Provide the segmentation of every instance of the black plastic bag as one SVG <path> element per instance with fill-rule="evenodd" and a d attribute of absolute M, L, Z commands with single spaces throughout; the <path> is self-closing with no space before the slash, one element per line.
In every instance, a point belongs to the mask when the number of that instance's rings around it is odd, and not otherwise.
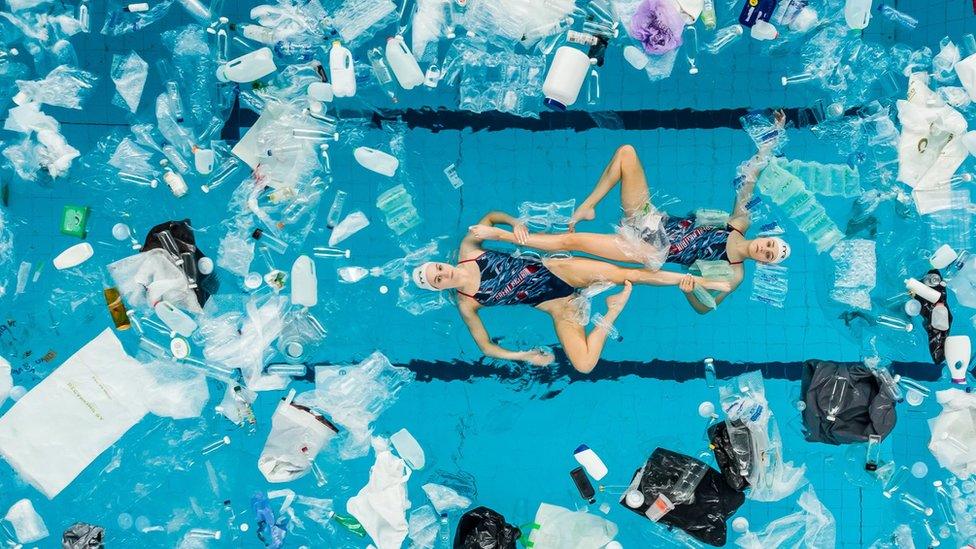
<path fill-rule="evenodd" d="M 859 364 L 847 366 L 821 360 L 809 360 L 804 363 L 801 380 L 801 391 L 805 405 L 802 415 L 806 441 L 837 445 L 867 442 L 870 435 L 877 435 L 884 439 L 893 429 L 896 423 L 895 403 L 889 392 L 882 389 L 882 383 L 870 368 Z M 833 380 L 837 376 L 844 378 L 850 385 L 834 421 L 826 420 Z"/>
<path fill-rule="evenodd" d="M 62 536 L 62 549 L 104 549 L 104 528 L 81 522 L 74 524 L 65 531 Z"/>
<path fill-rule="evenodd" d="M 711 448 L 721 472 L 729 486 L 740 493 L 750 486 L 747 480 L 740 472 L 740 464 L 742 460 L 735 452 L 729 435 L 727 423 L 723 421 L 715 424 L 708 429 L 708 434 Z M 732 422 L 741 428 L 745 426 L 739 419 Z M 751 441 L 751 434 L 746 430 L 749 435 Z"/>
<path fill-rule="evenodd" d="M 945 347 L 946 339 L 950 334 L 953 316 L 948 307 L 947 297 L 948 293 L 939 270 L 931 269 L 922 279 L 924 284 L 939 292 L 940 296 L 939 300 L 934 304 L 917 296 L 915 298 L 921 305 L 921 315 L 923 319 L 923 325 L 928 337 L 928 347 L 934 364 L 941 365 L 945 359 Z M 934 308 L 941 304 L 947 307 L 949 329 L 943 331 L 932 327 L 932 316 Z"/>
<path fill-rule="evenodd" d="M 507 523 L 504 517 L 495 511 L 483 506 L 467 511 L 461 518 L 458 525 L 453 545 L 454 549 L 516 549 L 516 542 L 521 535 L 520 529 Z"/>
<path fill-rule="evenodd" d="M 744 494 L 733 489 L 718 471 L 706 466 L 706 473 L 694 491 L 694 500 L 686 504 L 678 504 L 660 519 L 660 523 L 681 529 L 700 541 L 715 546 L 724 546 L 727 540 L 727 521 L 745 501 Z M 695 463 L 702 463 L 697 459 L 658 447 L 648 459 L 644 467 L 636 472 L 631 484 L 644 494 L 644 502 L 639 508 L 631 508 L 625 503 L 626 495 L 620 500 L 623 506 L 643 516 L 661 493 L 668 493 L 685 471 Z"/>
<path fill-rule="evenodd" d="M 168 231 L 175 241 L 177 250 L 181 254 L 188 253 L 193 255 L 193 270 L 196 271 L 195 264 L 206 255 L 196 247 L 194 234 L 189 219 L 179 221 L 169 221 L 155 226 L 148 232 L 143 246 L 139 252 L 145 252 L 156 248 L 166 249 L 157 235 L 164 231 Z M 197 273 L 196 287 L 194 291 L 201 307 L 203 307 L 210 296 L 219 290 L 219 284 L 216 273 L 212 272 L 206 275 Z"/>

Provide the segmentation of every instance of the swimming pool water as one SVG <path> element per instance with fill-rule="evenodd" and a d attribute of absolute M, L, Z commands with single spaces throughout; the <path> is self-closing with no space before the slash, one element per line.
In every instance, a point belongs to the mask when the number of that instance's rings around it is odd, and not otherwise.
<path fill-rule="evenodd" d="M 700 75 L 691 77 L 680 60 L 672 77 L 655 83 L 629 69 L 615 48 L 600 73 L 603 94 L 597 105 L 573 108 L 634 117 L 639 129 L 592 128 L 577 132 L 563 117 L 549 116 L 526 126 L 479 132 L 389 123 L 377 129 L 369 104 L 381 104 L 375 88 L 342 105 L 346 121 L 359 117 L 362 143 L 388 146 L 392 132 L 403 132 L 408 185 L 424 224 L 401 240 L 385 227 L 374 201 L 390 182 L 354 163 L 350 147 L 341 142 L 332 151 L 333 183 L 324 200 L 326 209 L 336 188 L 350 193 L 345 211 L 365 210 L 373 225 L 344 243 L 353 252 L 349 262 L 318 261 L 320 304 L 316 311 L 330 333 L 312 362 L 354 365 L 376 350 L 418 374 L 374 425 L 374 433 L 388 435 L 406 427 L 425 448 L 428 465 L 411 477 L 409 497 L 416 507 L 427 501 L 420 488 L 425 482 L 468 483 L 476 490 L 475 503 L 496 509 L 516 525 L 530 522 L 540 501 L 577 509 L 583 506 L 567 474 L 576 465 L 571 452 L 582 442 L 596 450 L 611 469 L 600 502 L 608 502 L 624 548 L 656 547 L 665 542 L 648 536 L 648 522 L 616 504 L 620 489 L 657 446 L 697 456 L 705 449 L 698 403 L 719 398 L 701 377 L 701 359 L 715 356 L 722 374 L 763 369 L 767 396 L 783 431 L 784 458 L 807 465 L 806 478 L 837 521 L 837 547 L 866 547 L 902 522 L 912 523 L 918 544 L 925 539 L 918 521 L 876 487 L 856 487 L 844 476 L 849 449 L 804 442 L 795 409 L 800 363 L 811 358 L 853 362 L 861 358 L 860 344 L 844 330 L 823 297 L 831 284 L 829 261 L 806 244 L 796 245 L 789 261 L 789 294 L 782 310 L 749 300 L 750 279 L 713 314 L 698 316 L 675 288 L 638 288 L 617 324 L 624 341 L 609 342 L 594 376 L 577 376 L 563 359 L 547 371 L 484 360 L 451 306 L 416 317 L 396 306 L 398 282 L 370 278 L 353 285 L 338 284 L 333 270 L 341 264 L 376 266 L 403 255 L 402 243 L 416 245 L 441 236 L 440 250 L 452 253 L 465 229 L 488 210 L 516 211 L 519 203 L 583 199 L 617 146 L 631 143 L 639 153 L 652 190 L 680 199 L 678 211 L 731 207 L 733 170 L 755 150 L 729 110 L 746 108 L 805 107 L 823 95 L 814 86 L 779 86 L 779 77 L 796 72 L 795 51 L 761 52 L 746 39 L 720 56 L 699 55 Z M 262 395 L 254 406 L 259 425 L 253 434 L 235 427 L 214 411 L 224 388 L 211 381 L 211 398 L 201 418 L 174 420 L 148 416 L 98 459 L 58 497 L 49 502 L 4 465 L 0 472 L 0 511 L 24 496 L 32 500 L 53 535 L 37 545 L 46 548 L 74 521 L 106 526 L 109 547 L 175 547 L 189 527 L 224 530 L 223 539 L 209 546 L 258 547 L 248 503 L 253 493 L 285 487 L 304 495 L 330 499 L 338 513 L 366 481 L 373 456 L 344 462 L 325 451 L 318 461 L 328 480 L 323 488 L 310 475 L 287 485 L 269 485 L 255 468 L 280 391 Z M 80 204 L 92 207 L 88 239 L 97 250 L 91 264 L 103 265 L 130 253 L 110 236 L 111 225 L 123 219 L 140 239 L 151 226 L 170 219 L 191 218 L 199 247 L 215 256 L 232 183 L 206 196 L 193 187 L 189 196 L 177 200 L 166 189 L 92 186 L 78 161 L 69 178 L 45 185 L 11 179 L 7 216 L 15 236 L 15 260 L 6 269 L 7 294 L 0 299 L 0 310 L 11 327 L 1 350 L 16 368 L 30 363 L 14 380 L 29 388 L 111 323 L 100 295 L 101 281 L 95 268 L 56 272 L 49 259 L 78 240 L 57 233 L 63 205 Z M 132 121 L 110 101 L 114 91 L 109 77 L 112 55 L 136 51 L 151 64 L 142 107 L 161 90 L 152 62 L 166 53 L 158 33 L 192 23 L 176 5 L 167 17 L 142 32 L 109 39 L 95 33 L 72 37 L 81 67 L 100 76 L 98 86 L 83 110 L 43 109 L 60 121 L 67 140 L 85 155 L 110 131 L 124 131 Z M 876 22 L 866 31 L 866 39 L 937 48 L 940 37 L 972 32 L 975 21 L 965 1 L 901 0 L 892 4 L 922 20 L 910 34 Z M 885 443 L 882 457 L 907 466 L 922 460 L 931 471 L 924 480 L 911 479 L 904 489 L 928 497 L 931 481 L 946 476 L 929 453 L 927 420 L 939 412 L 932 397 L 920 408 L 899 407 L 898 425 Z M 556 344 L 548 317 L 529 311 L 489 310 L 482 315 L 490 333 L 506 345 L 521 348 Z M 369 542 L 329 522 L 319 524 L 300 514 L 285 543 L 289 547 L 366 547 Z M 804 127 L 789 130 L 787 157 L 842 164 L 847 159 Z M 774 503 L 747 502 L 739 511 L 757 531 L 773 519 L 795 511 L 796 495 Z M 409 108 L 457 109 L 456 92 L 452 89 L 405 94 L 391 118 Z M 897 368 L 945 389 L 923 343 L 906 350 Z M 47 265 L 23 295 L 13 295 L 14 274 L 20 261 Z M 590 230 L 609 231 L 619 212 L 614 193 L 601 206 Z M 328 240 L 322 210 L 305 248 Z M 164 528 L 143 533 L 125 524 L 127 514 Z M 250 5 L 229 3 L 223 11 L 233 20 L 244 20 Z M 455 191 L 442 173 L 453 162 L 465 184 Z M 830 213 L 842 217 L 850 208 L 844 199 L 823 199 Z M 204 457 L 199 450 L 227 434 L 232 445 Z M 959 333 L 972 333 L 968 310 L 957 310 Z M 106 6 L 94 1 L 92 29 L 99 29 Z M 313 388 L 307 379 L 292 382 L 299 393 Z M 295 254 L 288 253 L 278 267 L 290 265 Z M 134 340 L 122 338 L 133 353 Z M 235 528 L 251 522 L 248 533 Z"/>

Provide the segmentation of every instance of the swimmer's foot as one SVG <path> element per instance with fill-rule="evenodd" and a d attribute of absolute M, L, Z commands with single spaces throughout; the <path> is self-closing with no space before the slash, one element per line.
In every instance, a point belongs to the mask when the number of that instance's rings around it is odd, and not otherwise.
<path fill-rule="evenodd" d="M 630 281 L 625 281 L 624 287 L 622 291 L 616 294 L 607 297 L 606 302 L 608 308 L 608 312 L 613 311 L 619 312 L 625 307 L 631 295 L 633 287 Z"/>
<path fill-rule="evenodd" d="M 589 221 L 595 219 L 595 209 L 584 204 L 578 207 L 571 217 L 569 224 L 569 232 L 575 232 L 575 226 L 580 221 Z"/>
<path fill-rule="evenodd" d="M 513 237 L 511 232 L 500 228 L 488 225 L 474 225 L 469 227 L 469 234 L 474 237 L 481 240 L 512 241 Z"/>

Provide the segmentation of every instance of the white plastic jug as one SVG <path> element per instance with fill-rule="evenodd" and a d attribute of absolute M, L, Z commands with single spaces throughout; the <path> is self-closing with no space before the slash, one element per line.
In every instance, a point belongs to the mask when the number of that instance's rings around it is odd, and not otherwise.
<path fill-rule="evenodd" d="M 404 89 L 409 90 L 423 83 L 424 79 L 424 75 L 419 66 L 416 59 L 405 43 L 402 36 L 398 36 L 388 38 L 385 52 L 387 60 L 397 80 Z"/>
<path fill-rule="evenodd" d="M 216 72 L 217 79 L 223 82 L 229 82 L 246 83 L 255 81 L 277 70 L 271 49 L 264 47 L 248 53 L 219 66 Z"/>
<path fill-rule="evenodd" d="M 543 85 L 544 101 L 545 105 L 556 111 L 563 111 L 577 100 L 580 91 L 591 65 L 589 57 L 583 52 L 572 47 L 562 46 L 557 50 Z"/>
<path fill-rule="evenodd" d="M 294 262 L 291 269 L 292 286 L 291 297 L 292 304 L 307 307 L 314 307 L 317 303 L 317 279 L 315 269 L 315 265 L 311 258 L 306 255 L 301 255 Z"/>
<path fill-rule="evenodd" d="M 354 156 L 357 162 L 362 166 L 367 169 L 385 176 L 391 177 L 395 174 L 399 163 L 398 159 L 387 153 L 367 147 L 359 147 L 354 150 Z"/>
<path fill-rule="evenodd" d="M 849 27 L 854 30 L 861 30 L 868 26 L 871 16 L 872 0 L 847 0 L 845 5 L 844 12 L 845 21 Z"/>
<path fill-rule="evenodd" d="M 332 81 L 332 90 L 335 97 L 353 97 L 356 93 L 356 83 L 354 63 L 351 52 L 337 41 L 334 41 L 329 56 L 329 64 Z"/>

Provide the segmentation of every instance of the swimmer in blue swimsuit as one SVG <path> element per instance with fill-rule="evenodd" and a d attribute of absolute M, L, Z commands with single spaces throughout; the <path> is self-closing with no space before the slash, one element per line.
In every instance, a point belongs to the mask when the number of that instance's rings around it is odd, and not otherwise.
<path fill-rule="evenodd" d="M 462 259 L 457 265 L 429 262 L 419 266 L 411 274 L 417 287 L 433 291 L 456 290 L 460 297 L 457 304 L 460 313 L 475 341 L 485 355 L 494 358 L 527 362 L 541 366 L 550 364 L 555 358 L 542 350 L 514 351 L 503 348 L 492 341 L 479 315 L 481 307 L 516 305 L 528 305 L 547 313 L 552 317 L 557 336 L 574 369 L 587 374 L 596 366 L 608 335 L 608 329 L 620 314 L 631 293 L 631 284 L 660 285 L 677 285 L 685 278 L 679 273 L 627 268 L 588 258 L 571 258 L 536 261 L 482 248 L 483 239 L 478 228 L 492 228 L 499 224 L 509 225 L 519 237 L 529 236 L 526 227 L 510 215 L 494 211 L 485 216 L 462 241 L 459 254 Z M 586 333 L 585 327 L 574 321 L 581 300 L 575 298 L 578 290 L 602 282 L 624 286 L 623 291 L 607 298 L 606 322 Z M 717 290 L 729 289 L 728 283 L 711 281 L 695 276 L 695 283 Z"/>
<path fill-rule="evenodd" d="M 695 215 L 678 218 L 665 216 L 652 205 L 644 172 L 633 147 L 626 145 L 619 148 L 589 197 L 578 207 L 571 220 L 570 232 L 563 234 L 542 234 L 520 235 L 513 232 L 490 228 L 480 228 L 483 239 L 514 243 L 546 251 L 578 251 L 614 261 L 643 264 L 646 269 L 657 270 L 665 263 L 677 264 L 687 268 L 699 260 L 711 261 L 720 260 L 727 261 L 732 269 L 731 289 L 713 294 L 716 306 L 741 284 L 744 276 L 743 262 L 749 259 L 765 263 L 778 263 L 790 256 L 790 246 L 780 237 L 745 238 L 745 233 L 751 224 L 751 216 L 746 206 L 752 196 L 758 174 L 763 164 L 763 150 L 749 165 L 727 225 L 723 227 L 697 226 Z M 620 182 L 621 199 L 625 215 L 616 235 L 574 232 L 577 223 L 595 218 L 594 207 Z M 713 310 L 694 295 L 695 280 L 689 275 L 678 284 L 691 307 L 702 315 Z"/>

